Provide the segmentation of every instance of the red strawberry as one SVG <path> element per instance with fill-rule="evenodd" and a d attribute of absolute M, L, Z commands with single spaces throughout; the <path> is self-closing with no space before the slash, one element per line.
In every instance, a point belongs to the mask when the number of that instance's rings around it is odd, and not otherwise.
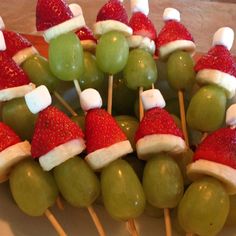
<path fill-rule="evenodd" d="M 185 27 L 184 25 L 183 25 L 179 22 L 172 20 L 168 20 L 170 21 L 167 21 L 161 31 L 157 37 L 156 42 L 156 47 L 159 48 L 162 46 L 163 46 L 170 42 L 177 40 L 185 40 L 194 41 L 192 36 Z"/>
<path fill-rule="evenodd" d="M 226 47 L 221 45 L 217 45 L 210 49 L 210 51 L 205 55 L 200 58 L 195 66 L 195 71 L 197 71 L 197 72 L 204 69 L 212 69 L 219 70 L 223 72 L 227 73 L 236 77 L 236 62 L 235 64 L 234 59 L 232 56 L 230 52 Z"/>
<path fill-rule="evenodd" d="M 97 16 L 96 22 L 97 21 L 112 20 L 119 21 L 123 23 L 128 25 L 128 16 L 126 11 L 124 7 L 120 1 L 118 0 L 109 0 L 100 10 Z"/>
<path fill-rule="evenodd" d="M 207 136 L 204 140 L 199 146 L 195 153 L 194 157 L 194 161 L 201 159 L 202 159 L 219 163 L 229 166 L 235 169 L 236 169 L 236 129 L 226 128 L 222 128 Z"/>
<path fill-rule="evenodd" d="M 74 16 L 69 8 L 69 7 L 64 0 L 38 0 L 36 8 L 36 27 L 38 31 L 42 31 L 66 21 L 72 18 Z"/>
<path fill-rule="evenodd" d="M 0 152 L 9 147 L 20 142 L 22 142 L 21 141 L 18 135 L 8 126 L 1 122 L 0 123 Z"/>
<path fill-rule="evenodd" d="M 107 147 L 119 142 L 126 141 L 127 139 L 125 135 L 116 122 L 113 117 L 104 110 L 102 109 L 93 109 L 88 112 L 86 116 L 86 124 L 85 133 L 86 139 L 87 153 L 90 153 L 99 149 Z"/>
<path fill-rule="evenodd" d="M 15 54 L 24 49 L 32 46 L 32 45 L 28 40 L 18 33 L 11 31 L 4 30 L 3 33 L 4 36 L 7 49 L 6 50 L 7 54 L 11 57 L 13 57 Z"/>
<path fill-rule="evenodd" d="M 77 35 L 81 41 L 86 40 L 91 40 L 95 42 L 96 43 L 97 41 L 94 36 L 92 31 L 86 26 L 82 28 L 76 32 Z"/>
<path fill-rule="evenodd" d="M 32 153 L 32 157 L 35 158 L 39 157 L 47 153 L 56 147 L 69 141 L 76 139 L 83 138 L 83 134 L 79 126 L 73 122 L 70 118 L 56 108 L 51 106 L 40 112 L 35 126 L 35 129 L 32 141 L 31 151 Z"/>
<path fill-rule="evenodd" d="M 139 35 L 150 38 L 151 40 L 155 40 L 157 36 L 155 28 L 153 24 L 147 16 L 140 12 L 137 12 L 133 14 L 129 22 L 129 26 L 133 29 L 133 34 L 135 35 Z"/>
<path fill-rule="evenodd" d="M 29 84 L 30 82 L 28 77 L 20 67 L 15 63 L 11 57 L 10 57 L 5 53 L 0 53 L 0 90 L 8 88 L 16 87 Z"/>
<path fill-rule="evenodd" d="M 135 138 L 135 140 L 136 144 L 138 140 L 148 135 L 157 134 L 169 134 L 177 136 L 183 138 L 183 134 L 181 130 L 178 128 L 173 119 L 169 113 L 163 109 L 159 108 L 153 108 L 147 111 L 146 111 L 145 115 L 141 122 L 140 122 L 138 130 L 136 131 Z"/>

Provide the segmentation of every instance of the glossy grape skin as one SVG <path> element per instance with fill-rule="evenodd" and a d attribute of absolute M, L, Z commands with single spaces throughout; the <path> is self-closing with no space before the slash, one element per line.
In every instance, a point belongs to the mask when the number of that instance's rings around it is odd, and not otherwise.
<path fill-rule="evenodd" d="M 101 186 L 102 194 L 104 205 L 106 209 L 111 216 L 116 219 L 127 221 L 129 219 L 135 218 L 142 214 L 145 208 L 145 196 L 143 191 L 142 186 L 137 176 L 130 165 L 124 160 L 118 159 L 102 170 L 101 177 Z"/>
<path fill-rule="evenodd" d="M 195 81 L 194 61 L 189 53 L 184 51 L 176 51 L 170 55 L 168 59 L 167 64 L 168 81 L 171 87 L 177 90 L 186 90 L 191 89 Z"/>
<path fill-rule="evenodd" d="M 190 102 L 189 106 L 187 110 L 187 123 L 189 127 L 203 132 L 211 132 L 221 127 L 221 126 L 224 121 L 226 106 L 226 101 L 227 103 L 225 92 L 220 88 L 214 85 L 209 85 L 201 88 L 192 98 Z"/>
<path fill-rule="evenodd" d="M 24 71 L 29 77 L 32 83 L 33 83 L 37 86 L 44 85 L 47 87 L 50 92 L 53 92 L 59 82 L 59 80 L 54 76 L 50 70 L 48 61 L 47 60 L 47 59 L 37 54 L 33 56 L 28 59 L 22 64 L 22 68 Z"/>
<path fill-rule="evenodd" d="M 159 208 L 172 208 L 176 207 L 182 197 L 184 189 L 183 184 L 183 178 L 180 170 L 176 162 L 169 156 L 165 154 L 156 154 L 153 158 L 148 161 L 145 167 L 143 175 L 143 186 L 146 197 L 148 202 L 152 205 Z"/>
<path fill-rule="evenodd" d="M 229 226 L 235 226 L 236 224 L 236 195 L 232 195 L 228 198 L 230 198 L 230 207 L 229 212 L 226 223 Z"/>
<path fill-rule="evenodd" d="M 28 108 L 25 102 L 24 98 L 17 98 L 10 101 L 4 103 L 2 111 L 2 118 L 4 123 L 8 125 L 20 136 L 22 140 L 31 140 L 33 135 L 34 130 L 34 126 L 37 116 L 37 115 L 31 113 Z"/>
<path fill-rule="evenodd" d="M 71 120 L 75 122 L 82 130 L 84 133 L 85 129 L 85 116 L 75 116 L 71 117 Z"/>
<path fill-rule="evenodd" d="M 71 33 L 63 34 L 51 40 L 49 46 L 49 65 L 52 72 L 57 78 L 62 79 L 60 80 L 71 81 L 77 79 L 82 75 L 84 70 L 83 49 L 79 40 L 75 33 L 69 32 Z"/>
<path fill-rule="evenodd" d="M 217 235 L 223 227 L 225 223 L 227 216 L 229 212 L 229 197 L 221 183 L 217 180 L 211 177 L 205 177 L 191 184 L 185 193 L 179 205 L 178 210 L 178 217 L 180 225 L 184 228 L 186 232 L 191 233 L 197 234 L 200 236 L 212 236 Z"/>
<path fill-rule="evenodd" d="M 28 215 L 33 216 L 40 216 L 44 214 L 47 208 L 51 207 L 55 202 L 58 195 L 58 190 L 55 182 L 53 177 L 50 172 L 46 172 L 42 169 L 38 163 L 31 159 L 26 159 L 17 164 L 11 172 L 9 180 L 11 192 L 14 199 L 18 206 L 22 211 Z"/>
<path fill-rule="evenodd" d="M 56 167 L 55 167 L 53 171 L 56 182 L 60 191 L 62 195 L 72 206 L 79 207 L 89 207 L 96 199 L 100 193 L 100 185 L 99 181 L 97 177 L 90 167 L 89 167 L 85 161 L 78 157 L 75 157 L 68 160 Z"/>
<path fill-rule="evenodd" d="M 105 76 L 103 72 L 98 68 L 97 61 L 95 56 L 89 52 L 84 52 L 84 71 L 82 75 L 80 76 L 79 81 L 82 90 L 89 88 L 93 88 L 97 90 L 102 88 L 105 78 Z"/>
<path fill-rule="evenodd" d="M 129 56 L 128 61 L 124 69 L 124 76 L 125 82 L 128 88 L 135 90 L 139 88 L 140 87 L 147 89 L 151 88 L 151 85 L 156 82 L 157 76 L 157 69 L 156 64 L 151 54 L 144 50 L 140 49 L 135 49 L 130 52 Z"/>
<path fill-rule="evenodd" d="M 135 134 L 138 128 L 139 124 L 138 120 L 135 119 L 135 118 L 128 116 L 116 116 L 115 118 L 117 122 L 123 131 L 130 142 L 131 144 L 133 149 L 136 150 L 136 145 L 134 139 Z"/>
<path fill-rule="evenodd" d="M 116 74 L 121 71 L 122 71 L 125 66 L 126 65 L 129 53 L 129 48 L 128 43 L 125 37 L 122 33 L 113 31 L 103 34 L 98 42 L 96 49 L 96 56 L 98 65 L 101 70 L 106 73 L 111 74 Z"/>

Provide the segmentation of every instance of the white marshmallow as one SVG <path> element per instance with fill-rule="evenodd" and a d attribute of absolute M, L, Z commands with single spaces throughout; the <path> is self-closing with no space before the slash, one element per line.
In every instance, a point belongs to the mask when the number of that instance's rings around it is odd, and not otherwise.
<path fill-rule="evenodd" d="M 0 30 L 4 30 L 5 29 L 5 25 L 3 20 L 1 16 L 0 17 Z"/>
<path fill-rule="evenodd" d="M 1 30 L 0 32 L 0 51 L 2 51 L 6 50 L 6 45 L 3 33 L 2 32 Z"/>
<path fill-rule="evenodd" d="M 164 11 L 163 16 L 163 20 L 166 21 L 170 20 L 174 20 L 178 22 L 180 22 L 181 18 L 180 17 L 180 13 L 177 9 L 173 8 L 166 8 Z"/>
<path fill-rule="evenodd" d="M 227 110 L 226 113 L 226 124 L 229 126 L 236 126 L 236 104 L 231 105 Z"/>
<path fill-rule="evenodd" d="M 226 47 L 229 51 L 231 49 L 233 44 L 234 38 L 234 32 L 231 28 L 227 27 L 223 27 L 219 29 L 215 32 L 215 33 L 213 37 L 213 46 L 218 45 L 222 45 Z"/>
<path fill-rule="evenodd" d="M 149 5 L 148 0 L 132 0 L 130 1 L 131 5 L 131 9 L 132 13 L 139 12 L 141 12 L 147 16 L 149 13 Z"/>
<path fill-rule="evenodd" d="M 83 13 L 82 9 L 79 4 L 73 3 L 68 5 L 70 6 L 69 7 L 71 11 L 72 12 L 74 17 L 81 15 L 83 15 Z"/>
<path fill-rule="evenodd" d="M 80 102 L 81 108 L 85 111 L 86 111 L 97 108 L 101 108 L 102 106 L 102 99 L 98 91 L 94 89 L 90 88 L 89 89 L 85 89 L 80 95 Z"/>
<path fill-rule="evenodd" d="M 30 111 L 34 114 L 36 114 L 41 111 L 48 107 L 52 103 L 52 99 L 50 94 L 46 86 L 42 85 L 41 85 L 29 93 L 28 92 L 25 96 L 25 100 L 28 107 Z"/>
<path fill-rule="evenodd" d="M 161 93 L 158 89 L 149 89 L 151 90 L 147 90 L 143 92 L 142 91 L 141 97 L 143 105 L 145 110 L 148 110 L 157 107 L 161 108 L 165 107 L 166 104 L 164 99 Z"/>

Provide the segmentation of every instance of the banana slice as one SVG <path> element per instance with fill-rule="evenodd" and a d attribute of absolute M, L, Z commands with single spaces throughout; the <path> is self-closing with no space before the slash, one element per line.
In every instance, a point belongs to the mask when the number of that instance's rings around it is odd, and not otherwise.
<path fill-rule="evenodd" d="M 31 46 L 31 47 L 26 48 L 20 51 L 14 55 L 12 59 L 16 62 L 16 64 L 20 65 L 26 60 L 30 57 L 38 53 L 38 52 L 35 47 Z"/>
<path fill-rule="evenodd" d="M 85 51 L 94 52 L 95 52 L 96 46 L 97 44 L 92 40 L 82 40 L 81 42 L 82 46 Z"/>

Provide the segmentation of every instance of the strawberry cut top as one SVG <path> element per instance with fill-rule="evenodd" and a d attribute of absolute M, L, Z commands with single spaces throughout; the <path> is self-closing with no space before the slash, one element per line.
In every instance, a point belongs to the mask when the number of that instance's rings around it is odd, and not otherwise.
<path fill-rule="evenodd" d="M 174 121 L 172 117 L 166 110 L 159 108 L 153 108 L 145 112 L 144 117 L 140 123 L 135 135 L 135 142 L 137 143 L 139 139 L 140 139 L 148 135 L 159 134 L 167 134 L 174 135 L 180 137 L 184 139 L 182 131 L 178 128 Z"/>
<path fill-rule="evenodd" d="M 99 22 L 99 21 L 112 20 L 119 21 L 127 25 L 128 25 L 128 16 L 126 11 L 122 3 L 118 0 L 109 0 L 100 10 L 98 13 L 96 21 Z"/>
<path fill-rule="evenodd" d="M 6 51 L 9 56 L 12 57 L 17 53 L 22 50 L 26 48 L 31 47 L 32 45 L 28 40 L 18 33 L 11 31 L 4 30 L 3 33 L 5 39 L 6 47 L 7 48 Z"/>
<path fill-rule="evenodd" d="M 103 109 L 92 109 L 87 113 L 85 122 L 86 122 L 85 132 L 87 151 L 88 154 L 97 150 L 108 147 L 116 143 L 121 142 L 127 140 L 127 138 L 113 117 Z"/>
<path fill-rule="evenodd" d="M 76 34 L 79 38 L 81 41 L 86 40 L 91 40 L 95 42 L 96 44 L 97 42 L 97 41 L 94 36 L 92 31 L 86 26 L 82 28 L 77 31 Z"/>
<path fill-rule="evenodd" d="M 150 38 L 151 40 L 155 40 L 157 36 L 155 27 L 151 21 L 147 16 L 140 12 L 137 12 L 133 14 L 129 22 L 129 26 L 133 29 L 133 34 L 136 35 L 141 35 L 141 36 Z"/>
<path fill-rule="evenodd" d="M 179 22 L 172 20 L 170 20 L 166 22 L 164 27 L 163 27 L 156 40 L 155 41 L 156 43 L 156 47 L 159 48 L 173 41 L 180 40 L 187 40 L 195 42 L 194 41 L 192 36 L 189 32 L 184 25 Z"/>
<path fill-rule="evenodd" d="M 10 88 L 26 85 L 30 83 L 29 79 L 28 77 L 20 67 L 15 63 L 11 57 L 10 57 L 5 53 L 0 53 L 0 90 Z"/>
<path fill-rule="evenodd" d="M 235 169 L 236 169 L 236 129 L 226 128 L 222 128 L 218 130 L 207 136 L 207 137 L 199 146 L 195 153 L 194 157 L 194 161 L 196 161 L 202 159 L 222 164 L 226 165 Z"/>
<path fill-rule="evenodd" d="M 20 142 L 21 142 L 21 139 L 19 137 L 10 127 L 6 125 L 2 122 L 0 122 L 0 152 L 1 152 L 7 148 Z"/>
<path fill-rule="evenodd" d="M 36 27 L 38 31 L 42 31 L 64 22 L 73 18 L 73 14 L 70 9 L 66 2 L 63 0 L 38 0 L 36 8 Z"/>
<path fill-rule="evenodd" d="M 74 139 L 78 139 L 84 137 L 83 133 L 79 126 L 75 123 L 68 117 L 62 112 L 53 106 L 50 106 L 41 112 L 40 112 L 36 123 L 33 137 L 31 147 L 32 157 L 37 158 L 47 153 L 53 149 L 58 146 Z"/>
<path fill-rule="evenodd" d="M 234 59 L 232 56 L 230 52 L 225 46 L 221 45 L 217 45 L 210 49 L 210 50 L 207 54 L 201 57 L 198 61 L 195 66 L 195 71 L 197 72 L 204 69 L 213 69 L 221 71 L 229 74 L 236 77 L 236 62 L 235 64 Z"/>

